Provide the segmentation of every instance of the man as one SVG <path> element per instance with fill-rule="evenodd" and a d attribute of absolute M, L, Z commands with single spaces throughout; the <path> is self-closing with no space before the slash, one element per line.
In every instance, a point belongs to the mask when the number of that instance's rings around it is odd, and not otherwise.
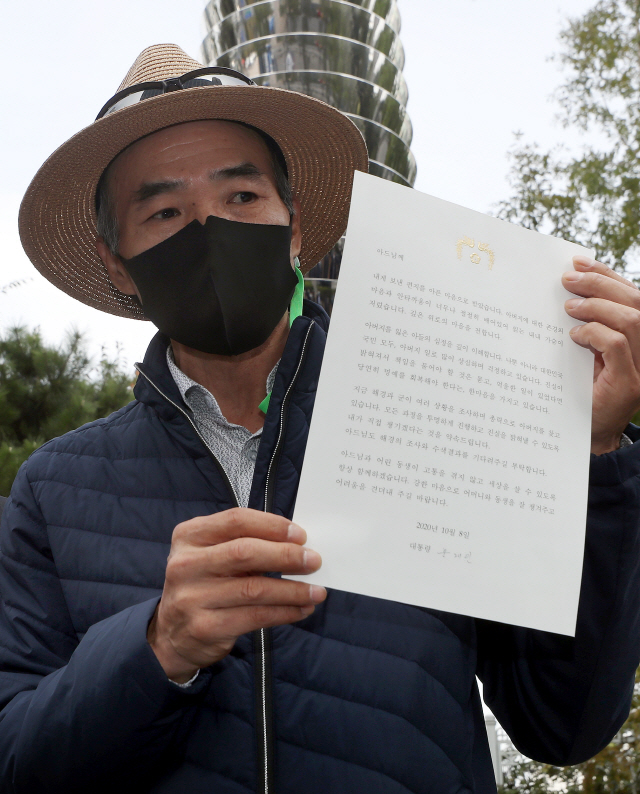
<path fill-rule="evenodd" d="M 326 335 L 327 316 L 311 303 L 300 313 L 299 260 L 306 269 L 333 245 L 344 229 L 353 169 L 366 167 L 365 147 L 355 127 L 336 111 L 302 95 L 249 85 L 237 73 L 187 74 L 199 66 L 173 46 L 157 46 L 143 52 L 99 120 L 59 149 L 36 175 L 20 210 L 23 242 L 35 265 L 62 289 L 103 310 L 153 320 L 160 329 L 140 367 L 134 402 L 117 413 L 46 444 L 23 466 L 7 504 L 0 534 L 0 699 L 0 777 L 3 791 L 12 792 L 323 792 L 492 792 L 495 788 L 475 674 L 483 678 L 486 699 L 524 753 L 557 764 L 580 762 L 608 743 L 627 715 L 639 651 L 639 457 L 635 443 L 640 431 L 627 424 L 639 403 L 640 297 L 634 287 L 599 264 L 579 258 L 564 283 L 581 298 L 567 309 L 585 323 L 573 338 L 596 352 L 592 477 L 583 588 L 575 640 L 282 580 L 268 572 L 306 573 L 320 567 L 319 553 L 305 547 L 306 531 L 290 523 Z"/>

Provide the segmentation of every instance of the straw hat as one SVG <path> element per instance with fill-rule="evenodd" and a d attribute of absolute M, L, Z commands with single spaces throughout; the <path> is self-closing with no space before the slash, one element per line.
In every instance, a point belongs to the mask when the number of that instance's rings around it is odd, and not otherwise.
<path fill-rule="evenodd" d="M 270 87 L 198 86 L 152 97 L 116 111 L 87 126 L 54 152 L 38 171 L 21 202 L 19 226 L 22 245 L 34 265 L 48 280 L 68 294 L 89 305 L 116 315 L 145 320 L 139 305 L 129 296 L 119 292 L 111 283 L 95 248 L 96 232 L 95 191 L 102 172 L 119 153 L 134 141 L 168 126 L 196 120 L 219 119 L 244 122 L 268 133 L 279 145 L 285 158 L 293 191 L 301 203 L 302 247 L 300 262 L 305 273 L 332 248 L 346 228 L 354 170 L 367 171 L 367 148 L 359 131 L 347 117 L 325 103 L 299 93 Z M 147 81 L 170 79 L 203 67 L 173 44 L 149 46 L 137 58 L 118 90 Z"/>

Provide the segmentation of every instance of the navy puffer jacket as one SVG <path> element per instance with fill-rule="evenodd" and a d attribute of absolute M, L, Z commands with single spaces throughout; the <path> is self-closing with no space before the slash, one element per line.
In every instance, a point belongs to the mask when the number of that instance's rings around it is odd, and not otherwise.
<path fill-rule="evenodd" d="M 233 507 L 234 500 L 223 473 L 197 433 L 165 363 L 166 338 L 159 335 L 151 342 L 136 388 L 136 400 L 118 413 L 45 444 L 22 468 L 4 512 L 0 542 L 0 790 L 9 794 L 128 792 L 161 794 L 336 794 L 490 794 L 495 788 L 475 675 L 483 679 L 485 698 L 517 745 L 527 755 L 556 764 L 579 762 L 598 751 L 612 737 L 627 715 L 639 652 L 640 458 L 637 445 L 593 459 L 583 590 L 576 640 L 334 591 L 308 620 L 239 639 L 230 656 L 202 672 L 192 688 L 181 689 L 168 680 L 146 641 L 146 630 L 161 592 L 172 531 L 178 522 Z M 325 341 L 327 317 L 318 307 L 306 306 L 306 315 L 294 322 L 277 377 L 257 459 L 250 507 L 292 515 Z"/>

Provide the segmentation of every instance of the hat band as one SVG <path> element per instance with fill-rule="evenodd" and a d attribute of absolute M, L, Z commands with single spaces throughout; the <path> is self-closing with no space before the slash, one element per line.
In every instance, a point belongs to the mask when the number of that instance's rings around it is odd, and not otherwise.
<path fill-rule="evenodd" d="M 179 90 L 201 86 L 205 87 L 230 86 L 257 86 L 255 82 L 241 73 L 225 67 L 205 67 L 186 73 L 181 76 L 168 78 L 164 80 L 151 81 L 135 84 L 116 93 L 102 108 L 96 117 L 96 121 L 126 107 L 155 96 Z"/>

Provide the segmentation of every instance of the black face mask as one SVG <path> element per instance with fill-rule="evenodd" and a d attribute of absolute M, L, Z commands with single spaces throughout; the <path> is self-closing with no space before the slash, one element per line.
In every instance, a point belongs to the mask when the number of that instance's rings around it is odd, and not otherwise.
<path fill-rule="evenodd" d="M 230 356 L 242 354 L 263 344 L 286 312 L 298 279 L 290 263 L 291 227 L 236 222 L 209 215 L 204 225 L 195 220 L 165 241 L 129 259 L 120 257 L 140 293 L 142 306 L 147 317 L 166 335 L 182 344 L 203 352 Z"/>

